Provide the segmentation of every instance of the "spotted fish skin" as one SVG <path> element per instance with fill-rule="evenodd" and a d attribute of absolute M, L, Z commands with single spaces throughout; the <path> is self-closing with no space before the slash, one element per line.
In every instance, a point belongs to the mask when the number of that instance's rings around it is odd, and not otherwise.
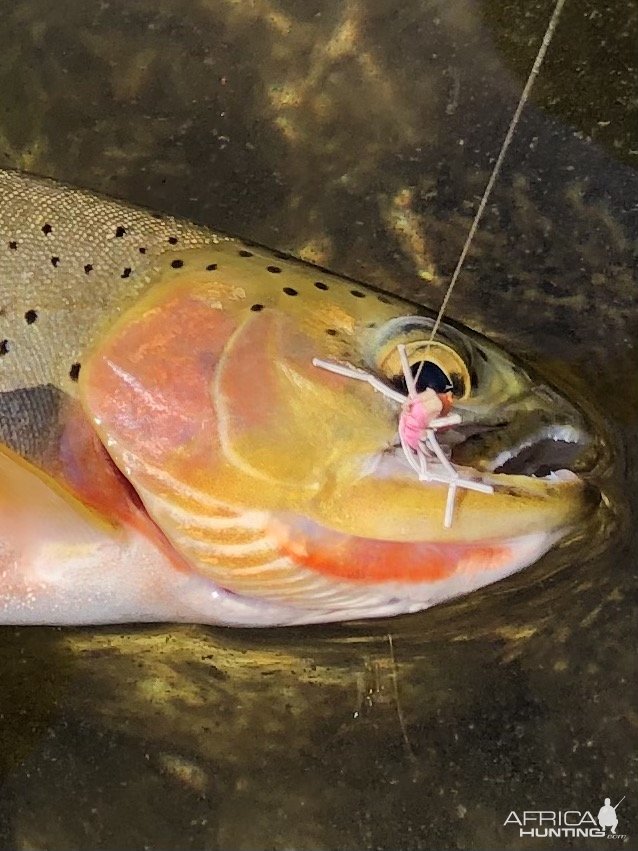
<path fill-rule="evenodd" d="M 243 625 L 304 623 L 412 612 L 502 578 L 534 561 L 580 520 L 587 508 L 583 485 L 573 477 L 545 481 L 524 476 L 491 476 L 488 459 L 472 474 L 494 482 L 495 495 L 464 494 L 451 531 L 441 527 L 445 488 L 418 483 L 395 451 L 397 407 L 368 387 L 321 371 L 312 365 L 314 356 L 346 361 L 392 380 L 392 353 L 401 341 L 416 351 L 433 322 L 425 309 L 206 228 L 30 176 L 0 171 L 0 572 L 0 621 L 16 623 L 86 623 L 156 620 L 181 620 Z M 442 326 L 443 351 L 466 385 L 457 403 L 471 423 L 508 422 L 495 444 L 502 457 L 513 437 L 523 446 L 529 431 L 559 420 L 564 433 L 584 434 L 583 418 L 568 402 L 546 388 L 538 392 L 528 375 L 492 344 L 468 331 Z"/>
<path fill-rule="evenodd" d="M 156 271 L 160 254 L 171 249 L 208 245 L 229 240 L 208 230 L 167 216 L 159 216 L 50 181 L 8 171 L 0 171 L 0 318 L 2 362 L 0 389 L 5 390 L 51 385 L 73 395 L 83 353 L 97 328 L 131 304 L 146 287 Z"/>

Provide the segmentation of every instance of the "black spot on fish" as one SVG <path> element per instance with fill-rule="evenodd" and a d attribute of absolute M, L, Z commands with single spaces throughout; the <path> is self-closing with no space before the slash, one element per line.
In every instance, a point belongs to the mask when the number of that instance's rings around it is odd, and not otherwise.
<path fill-rule="evenodd" d="M 357 290 L 351 290 L 350 292 L 354 297 L 359 298 L 365 298 L 365 293 L 362 292 Z"/>
<path fill-rule="evenodd" d="M 284 293 L 289 296 L 294 296 L 298 295 L 298 291 L 293 288 L 289 287 L 284 287 L 283 290 Z"/>
<path fill-rule="evenodd" d="M 131 267 L 125 267 L 121 275 L 121 278 L 127 278 L 131 276 L 132 271 Z"/>
<path fill-rule="evenodd" d="M 147 250 L 146 247 L 139 247 L 138 250 L 140 254 L 145 254 Z"/>
<path fill-rule="evenodd" d="M 171 262 L 171 267 L 176 268 L 180 268 L 184 266 L 184 262 L 180 259 L 176 259 Z"/>
<path fill-rule="evenodd" d="M 326 334 L 332 336 L 336 336 L 338 332 L 337 331 L 337 330 L 332 328 L 328 328 L 327 330 L 326 328 Z"/>
<path fill-rule="evenodd" d="M 5 340 L 0 341 L 0 356 L 5 356 L 10 350 L 10 345 L 8 339 L 3 339 Z"/>
<path fill-rule="evenodd" d="M 13 250 L 17 250 L 17 242 L 15 241 L 11 241 L 8 243 L 9 249 Z"/>
<path fill-rule="evenodd" d="M 244 257 L 250 257 L 254 256 L 252 252 L 247 250 L 248 249 L 240 249 L 238 252 L 239 256 Z"/>
<path fill-rule="evenodd" d="M 56 256 L 52 256 L 54 257 L 51 257 L 51 262 L 54 267 L 56 267 L 58 266 L 60 262 L 60 258 Z"/>
<path fill-rule="evenodd" d="M 322 291 L 326 291 L 329 289 L 328 285 L 320 281 L 315 281 L 314 286 L 318 289 Z"/>
<path fill-rule="evenodd" d="M 125 234 L 127 229 L 123 226 L 118 226 L 116 229 L 115 233 L 115 237 L 118 238 L 122 238 Z"/>
<path fill-rule="evenodd" d="M 259 304 L 253 304 L 250 309 L 251 311 L 256 312 L 263 310 L 264 306 L 265 305 Z"/>
<path fill-rule="evenodd" d="M 84 273 L 88 275 L 93 269 L 93 265 L 91 264 L 87 264 L 85 265 L 84 266 Z"/>
<path fill-rule="evenodd" d="M 379 301 L 385 304 L 391 304 L 391 300 L 386 296 L 382 295 L 378 295 L 377 297 Z"/>
<path fill-rule="evenodd" d="M 371 322 L 367 324 L 367 326 L 368 328 L 373 329 L 377 327 L 377 323 L 375 322 Z"/>
<path fill-rule="evenodd" d="M 26 311 L 24 315 L 25 321 L 29 324 L 33 324 L 37 319 L 38 315 L 36 311 L 32 309 Z"/>
<path fill-rule="evenodd" d="M 178 238 L 174 236 L 169 236 L 167 242 L 172 245 L 176 245 L 178 242 Z"/>
<path fill-rule="evenodd" d="M 271 272 L 269 273 L 277 274 L 281 273 L 281 268 L 277 266 L 273 265 L 269 265 L 268 267 L 267 265 L 267 271 Z"/>
<path fill-rule="evenodd" d="M 212 271 L 217 270 L 218 266 L 216 263 L 214 263 L 207 265 L 206 268 L 207 271 Z"/>
<path fill-rule="evenodd" d="M 52 227 L 49 223 L 45 223 L 42 228 L 42 231 L 45 236 L 48 236 L 52 231 Z"/>
<path fill-rule="evenodd" d="M 80 363 L 76 362 L 71 365 L 69 372 L 69 376 L 73 382 L 78 381 L 81 365 Z"/>

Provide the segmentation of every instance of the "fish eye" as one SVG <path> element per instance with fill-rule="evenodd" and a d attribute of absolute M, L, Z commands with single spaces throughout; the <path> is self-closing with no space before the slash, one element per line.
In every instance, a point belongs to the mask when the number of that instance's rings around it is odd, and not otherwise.
<path fill-rule="evenodd" d="M 455 390 L 451 377 L 444 372 L 437 364 L 429 360 L 422 360 L 410 363 L 410 369 L 415 381 L 417 392 L 420 393 L 429 388 L 433 389 L 437 393 L 444 393 Z M 391 378 L 391 382 L 394 387 L 401 392 L 407 395 L 408 390 L 406 380 L 402 373 Z"/>
<path fill-rule="evenodd" d="M 416 381 L 417 392 L 422 392 L 430 387 L 437 393 L 451 392 L 457 400 L 464 400 L 471 393 L 471 380 L 467 366 L 459 354 L 449 346 L 439 342 L 416 341 L 405 344 L 410 369 Z M 389 382 L 400 392 L 407 395 L 407 388 L 397 348 L 395 343 L 380 364 L 381 371 Z"/>

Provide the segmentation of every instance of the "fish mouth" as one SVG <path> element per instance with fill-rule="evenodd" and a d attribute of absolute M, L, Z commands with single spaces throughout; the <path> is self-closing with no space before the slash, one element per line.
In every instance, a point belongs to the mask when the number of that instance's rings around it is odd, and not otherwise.
<path fill-rule="evenodd" d="M 488 466 L 489 471 L 498 474 L 520 475 L 546 479 L 568 471 L 573 475 L 576 474 L 574 467 L 578 468 L 578 460 L 583 454 L 588 443 L 584 435 L 572 426 L 549 426 L 539 431 L 530 439 L 524 441 L 508 450 L 502 450 Z"/>
<path fill-rule="evenodd" d="M 476 478 L 492 484 L 505 484 L 505 477 L 516 477 L 519 483 L 524 478 L 542 480 L 550 485 L 579 480 L 592 471 L 596 461 L 596 450 L 593 439 L 583 426 L 567 423 L 546 424 L 531 430 L 513 428 L 512 423 L 504 422 L 485 424 L 472 422 L 437 432 L 437 439 L 446 456 L 453 465 Z M 395 451 L 401 452 L 400 444 L 395 444 Z"/>
<path fill-rule="evenodd" d="M 387 448 L 385 453 L 370 460 L 363 473 L 376 479 L 394 481 L 392 499 L 395 517 L 386 521 L 377 518 L 378 535 L 403 540 L 460 541 L 487 542 L 515 540 L 533 531 L 554 542 L 578 527 L 600 503 L 601 492 L 595 478 L 595 469 L 602 457 L 600 441 L 578 419 L 579 411 L 571 422 L 549 423 L 546 415 L 539 417 L 537 411 L 514 416 L 509 422 L 481 422 L 475 420 L 436 432 L 436 437 L 448 463 L 443 465 L 426 444 L 423 475 L 418 474 L 400 442 Z"/>
<path fill-rule="evenodd" d="M 569 424 L 550 424 L 540 428 L 503 446 L 508 427 L 490 426 L 478 429 L 471 426 L 466 430 L 461 426 L 449 434 L 441 434 L 439 443 L 447 448 L 451 461 L 456 465 L 473 468 L 478 472 L 499 475 L 512 475 L 551 480 L 555 478 L 564 479 L 566 474 L 581 477 L 593 466 L 591 455 L 591 438 L 582 428 Z"/>

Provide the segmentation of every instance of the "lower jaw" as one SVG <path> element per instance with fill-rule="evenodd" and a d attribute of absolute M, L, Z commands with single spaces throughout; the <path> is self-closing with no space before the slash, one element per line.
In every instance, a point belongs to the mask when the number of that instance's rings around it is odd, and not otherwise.
<path fill-rule="evenodd" d="M 536 530 L 509 537 L 503 536 L 465 541 L 452 540 L 440 541 L 401 541 L 360 537 L 328 528 L 306 518 L 282 517 L 277 520 L 273 529 L 280 552 L 300 567 L 338 581 L 368 585 L 400 583 L 411 587 L 435 585 L 450 581 L 455 577 L 479 577 L 493 573 L 506 575 L 530 563 L 544 553 L 563 536 L 565 529 Z"/>
<path fill-rule="evenodd" d="M 215 594 L 215 612 L 211 611 L 211 582 L 196 574 L 182 580 L 181 593 L 188 605 L 181 619 L 225 624 L 232 626 L 255 626 L 262 627 L 313 624 L 387 617 L 416 613 L 497 582 L 523 569 L 543 556 L 560 536 L 534 533 L 505 542 L 510 549 L 510 558 L 506 563 L 487 565 L 478 570 L 467 564 L 450 575 L 437 579 L 410 581 L 398 578 L 381 581 L 357 582 L 335 579 L 335 586 L 358 589 L 356 605 L 347 594 L 341 604 L 327 604 L 319 600 L 307 599 L 301 603 L 233 594 L 221 588 Z"/>

